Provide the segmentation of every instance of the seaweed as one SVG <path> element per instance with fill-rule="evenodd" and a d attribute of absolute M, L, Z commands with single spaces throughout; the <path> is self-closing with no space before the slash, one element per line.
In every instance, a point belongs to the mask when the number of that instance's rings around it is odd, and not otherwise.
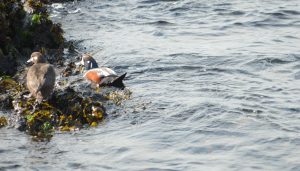
<path fill-rule="evenodd" d="M 28 3 L 29 6 L 33 9 L 35 10 L 33 11 L 35 11 L 41 8 L 42 7 L 42 3 L 38 0 L 29 0 Z"/>
<path fill-rule="evenodd" d="M 43 102 L 39 105 L 34 97 L 24 98 L 23 96 L 30 93 L 26 87 L 25 83 L 18 83 L 13 80 L 9 77 L 3 76 L 0 85 L 2 90 L 1 94 L 7 94 L 10 95 L 0 101 L 1 102 L 7 101 L 12 104 L 6 106 L 7 110 L 12 108 L 16 111 L 18 115 L 26 119 L 26 129 L 30 135 L 38 135 L 47 133 L 52 132 L 55 130 L 67 131 L 80 129 L 86 126 L 95 126 L 99 123 L 103 121 L 103 119 L 106 115 L 106 110 L 103 106 L 104 102 L 93 98 L 84 96 L 81 91 L 76 91 L 69 87 L 64 88 L 63 91 L 55 90 L 51 97 L 48 101 Z M 61 86 L 65 86 L 62 82 Z"/>
<path fill-rule="evenodd" d="M 0 128 L 5 127 L 7 124 L 6 117 L 5 119 L 4 114 L 0 119 Z"/>
<path fill-rule="evenodd" d="M 128 89 L 124 91 L 118 90 L 108 93 L 102 93 L 101 88 L 97 87 L 93 92 L 84 92 L 80 90 L 75 90 L 68 86 L 67 87 L 65 82 L 58 82 L 57 89 L 56 88 L 48 101 L 44 101 L 39 105 L 34 97 L 24 98 L 24 95 L 30 94 L 24 82 L 16 83 L 11 77 L 3 76 L 0 83 L 0 87 L 3 91 L 0 92 L 4 96 L 0 96 L 0 104 L 6 102 L 7 103 L 11 103 L 6 105 L 5 109 L 14 109 L 18 116 L 25 118 L 26 124 L 25 130 L 31 135 L 42 136 L 57 130 L 66 131 L 76 130 L 92 126 L 96 126 L 103 121 L 106 115 L 106 110 L 104 106 L 106 100 L 111 100 L 117 104 L 121 104 L 122 101 L 128 99 L 131 93 Z M 75 81 L 71 84 L 77 83 Z"/>

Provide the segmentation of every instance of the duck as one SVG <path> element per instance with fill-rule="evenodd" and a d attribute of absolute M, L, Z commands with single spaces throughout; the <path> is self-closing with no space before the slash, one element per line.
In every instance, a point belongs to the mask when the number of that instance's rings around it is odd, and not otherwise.
<path fill-rule="evenodd" d="M 93 68 L 98 68 L 98 66 L 94 58 L 88 55 L 83 57 L 82 56 L 81 64 L 84 66 L 86 70 L 89 70 Z"/>
<path fill-rule="evenodd" d="M 53 67 L 49 64 L 47 64 L 45 60 L 43 55 L 39 52 L 32 52 L 30 59 L 26 62 L 30 63 L 34 63 L 29 69 L 27 75 L 27 86 L 30 92 L 36 99 L 36 100 L 40 105 L 43 100 L 48 100 L 50 95 L 52 92 L 54 88 L 56 75 Z"/>
<path fill-rule="evenodd" d="M 113 70 L 109 68 L 103 67 L 98 67 L 96 60 L 92 57 L 88 55 L 83 57 L 82 56 L 81 64 L 84 65 L 86 70 L 87 70 L 83 75 L 85 78 L 93 82 L 98 84 L 100 86 L 108 86 L 121 87 L 125 87 L 123 81 L 127 73 L 125 73 L 120 76 L 118 76 L 116 72 Z"/>

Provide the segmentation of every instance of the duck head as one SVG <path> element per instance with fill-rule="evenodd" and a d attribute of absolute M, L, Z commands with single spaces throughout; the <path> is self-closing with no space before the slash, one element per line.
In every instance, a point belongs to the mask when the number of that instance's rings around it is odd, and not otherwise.
<path fill-rule="evenodd" d="M 89 70 L 94 68 L 98 68 L 98 66 L 94 58 L 90 56 L 84 56 L 83 58 L 82 56 L 81 64 L 84 65 L 86 70 Z"/>
<path fill-rule="evenodd" d="M 33 52 L 31 55 L 30 59 L 26 62 L 30 63 L 33 62 L 34 64 L 39 63 L 46 63 L 46 62 L 43 56 L 40 52 Z"/>

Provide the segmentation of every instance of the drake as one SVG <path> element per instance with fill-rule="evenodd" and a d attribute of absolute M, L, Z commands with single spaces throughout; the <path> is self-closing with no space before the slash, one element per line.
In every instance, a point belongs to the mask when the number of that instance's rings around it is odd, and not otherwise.
<path fill-rule="evenodd" d="M 49 64 L 47 64 L 42 54 L 38 52 L 35 52 L 31 54 L 31 58 L 26 62 L 33 62 L 34 64 L 29 69 L 27 75 L 27 86 L 32 95 L 35 96 L 39 104 L 44 100 L 48 100 L 49 97 L 54 88 L 56 75 L 54 70 L 53 67 Z"/>
<path fill-rule="evenodd" d="M 118 76 L 116 72 L 113 70 L 109 68 L 102 67 L 98 68 L 98 66 L 95 60 L 95 59 L 90 56 L 84 56 L 81 61 L 81 64 L 85 66 L 86 70 L 88 70 L 88 71 L 84 73 L 84 77 L 98 84 L 100 85 L 98 86 L 110 86 L 121 87 L 125 87 L 123 83 L 123 79 L 124 79 L 127 73 L 125 73 L 120 76 Z"/>
<path fill-rule="evenodd" d="M 88 70 L 94 68 L 98 68 L 98 66 L 94 58 L 90 56 L 84 56 L 83 58 L 82 56 L 81 64 L 85 66 L 85 69 Z"/>

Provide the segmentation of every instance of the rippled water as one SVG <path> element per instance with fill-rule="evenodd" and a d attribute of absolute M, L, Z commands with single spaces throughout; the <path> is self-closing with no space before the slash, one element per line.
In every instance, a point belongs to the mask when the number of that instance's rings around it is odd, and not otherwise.
<path fill-rule="evenodd" d="M 84 54 L 93 53 L 99 65 L 114 68 L 118 73 L 129 72 L 125 84 L 133 93 L 133 99 L 126 102 L 124 107 L 108 105 L 109 116 L 104 123 L 94 128 L 77 132 L 57 132 L 50 142 L 34 142 L 29 136 L 12 129 L 0 129 L 0 169 L 52 170 L 56 169 L 101 170 L 300 170 L 300 140 L 300 47 L 300 0 L 254 0 L 250 1 L 230 0 L 182 0 L 178 1 L 164 0 L 130 0 L 126 1 L 116 0 L 87 0 L 73 3 L 53 4 L 50 10 L 52 20 L 62 23 L 67 40 L 72 40 L 80 53 Z"/>

